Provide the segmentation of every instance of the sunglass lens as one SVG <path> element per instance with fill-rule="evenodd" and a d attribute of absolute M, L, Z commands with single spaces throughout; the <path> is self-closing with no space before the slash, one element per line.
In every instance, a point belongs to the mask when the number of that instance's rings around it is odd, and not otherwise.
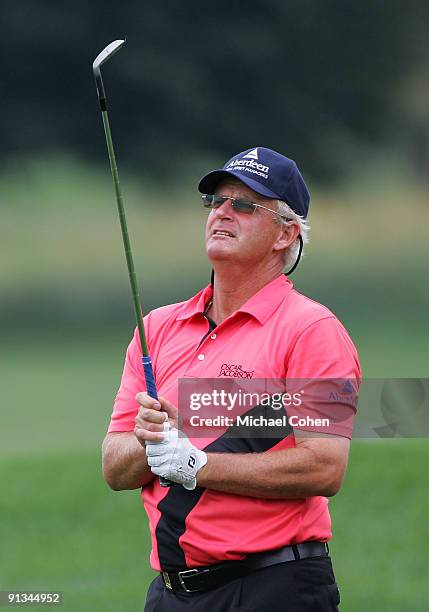
<path fill-rule="evenodd" d="M 233 207 L 239 212 L 247 214 L 252 214 L 255 210 L 255 205 L 251 202 L 245 199 L 235 199 L 233 203 Z"/>
<path fill-rule="evenodd" d="M 206 195 L 203 195 L 202 198 L 203 203 L 204 207 L 209 208 L 210 208 L 213 206 L 213 202 L 214 196 L 210 194 Z"/>
<path fill-rule="evenodd" d="M 214 195 L 210 197 L 212 197 L 212 206 L 214 207 L 218 207 L 222 205 L 228 198 L 224 196 Z"/>

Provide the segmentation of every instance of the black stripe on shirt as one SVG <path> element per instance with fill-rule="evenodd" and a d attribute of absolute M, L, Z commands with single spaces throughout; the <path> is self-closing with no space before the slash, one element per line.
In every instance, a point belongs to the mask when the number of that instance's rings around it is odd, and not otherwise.
<path fill-rule="evenodd" d="M 157 506 L 162 515 L 155 530 L 161 567 L 165 571 L 178 571 L 186 568 L 185 555 L 179 543 L 180 538 L 186 530 L 185 520 L 198 503 L 205 489 L 199 486 L 193 491 L 185 490 L 181 485 L 173 484 L 170 488 L 168 493 Z M 238 427 L 229 428 L 224 434 L 203 449 L 207 452 L 244 453 L 260 453 L 269 450 L 289 435 L 293 429 L 289 426 L 274 428 L 264 428 L 264 437 L 262 437 L 258 428 L 258 437 L 255 437 L 255 431 L 247 427 L 236 428 Z M 279 418 L 279 410 L 274 410 L 269 406 L 258 405 L 244 414 L 254 417 L 263 416 L 267 418 Z M 211 527 L 207 525 L 208 533 Z"/>

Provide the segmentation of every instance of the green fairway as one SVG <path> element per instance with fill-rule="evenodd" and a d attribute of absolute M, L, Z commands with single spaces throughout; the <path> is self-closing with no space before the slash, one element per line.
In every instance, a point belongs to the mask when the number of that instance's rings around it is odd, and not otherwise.
<path fill-rule="evenodd" d="M 1 574 L 1 589 L 47 590 L 64 592 L 64 610 L 140 610 L 151 575 L 148 563 L 149 547 L 147 524 L 137 491 L 118 494 L 112 493 L 103 482 L 100 470 L 100 457 L 98 452 L 76 451 L 68 453 L 59 453 L 9 460 L 3 459 L 0 465 L 1 481 L 7 485 L 3 489 L 1 532 L 3 566 Z"/>
<path fill-rule="evenodd" d="M 429 585 L 424 575 L 427 562 L 426 548 L 429 543 L 429 529 L 427 521 L 427 509 L 429 501 L 429 490 L 427 486 L 426 463 L 429 445 L 426 440 L 398 440 L 383 441 L 353 442 L 346 479 L 339 495 L 331 500 L 331 513 L 333 524 L 333 537 L 331 551 L 342 596 L 343 610 L 358 612 L 365 610 L 385 610 L 402 612 L 426 609 L 429 592 Z"/>
<path fill-rule="evenodd" d="M 153 575 L 148 565 L 149 545 L 147 523 L 138 492 L 112 492 L 105 484 L 101 476 L 99 447 L 109 420 L 112 403 L 122 368 L 123 353 L 128 341 L 129 332 L 81 336 L 38 335 L 5 340 L 1 346 L 0 359 L 5 403 L 2 415 L 2 442 L 0 452 L 0 476 L 3 487 L 0 529 L 1 552 L 0 589 L 64 590 L 64 610 L 121 610 L 128 611 L 141 610 L 147 587 Z M 426 440 L 376 441 L 354 441 L 346 481 L 340 493 L 331 503 L 334 531 L 334 538 L 331 548 L 343 600 L 343 610 L 360 612 L 375 609 L 403 612 L 425 609 L 429 588 L 424 576 L 429 536 L 426 518 L 429 497 L 424 468 L 429 447 Z M 400 366 L 395 348 L 398 337 L 386 333 L 381 337 L 357 330 L 361 353 L 370 355 L 377 342 L 384 346 L 383 364 L 373 362 L 372 375 L 381 375 Z M 420 360 L 422 352 L 414 350 L 418 338 L 404 334 L 401 340 L 402 356 L 407 355 L 407 374 L 424 369 Z"/>

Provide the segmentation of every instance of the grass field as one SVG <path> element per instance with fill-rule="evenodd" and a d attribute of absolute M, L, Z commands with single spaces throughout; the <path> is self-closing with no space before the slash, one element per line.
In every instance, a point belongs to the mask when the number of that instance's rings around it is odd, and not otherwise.
<path fill-rule="evenodd" d="M 147 587 L 153 575 L 148 566 L 149 543 L 146 519 L 137 492 L 111 492 L 101 478 L 99 444 L 104 434 L 122 364 L 122 354 L 128 335 L 121 333 L 81 337 L 29 336 L 3 342 L 0 355 L 0 364 L 4 385 L 5 408 L 2 418 L 2 442 L 0 452 L 0 477 L 3 484 L 0 531 L 1 550 L 0 589 L 55 589 L 64 591 L 64 610 L 122 610 L 131 612 L 141 610 Z M 429 490 L 425 468 L 429 446 L 426 440 L 398 441 L 356 441 L 353 445 L 347 478 L 341 491 L 331 504 L 334 529 L 334 539 L 331 548 L 345 611 L 384 610 L 402 612 L 426 609 L 429 587 L 424 575 L 427 563 Z M 383 368 L 395 366 L 394 348 L 397 338 L 385 336 L 382 340 L 385 353 Z M 361 352 L 371 351 L 378 338 L 369 333 L 367 338 L 360 336 Z M 416 338 L 404 336 L 401 343 L 403 354 L 413 354 Z"/>

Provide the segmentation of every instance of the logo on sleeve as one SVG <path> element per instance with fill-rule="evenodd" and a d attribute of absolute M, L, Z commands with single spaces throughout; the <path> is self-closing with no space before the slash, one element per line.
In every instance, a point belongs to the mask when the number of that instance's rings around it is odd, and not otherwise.
<path fill-rule="evenodd" d="M 341 389 L 341 393 L 347 395 L 354 393 L 354 389 L 350 381 L 351 380 L 346 380 L 343 385 Z"/>

